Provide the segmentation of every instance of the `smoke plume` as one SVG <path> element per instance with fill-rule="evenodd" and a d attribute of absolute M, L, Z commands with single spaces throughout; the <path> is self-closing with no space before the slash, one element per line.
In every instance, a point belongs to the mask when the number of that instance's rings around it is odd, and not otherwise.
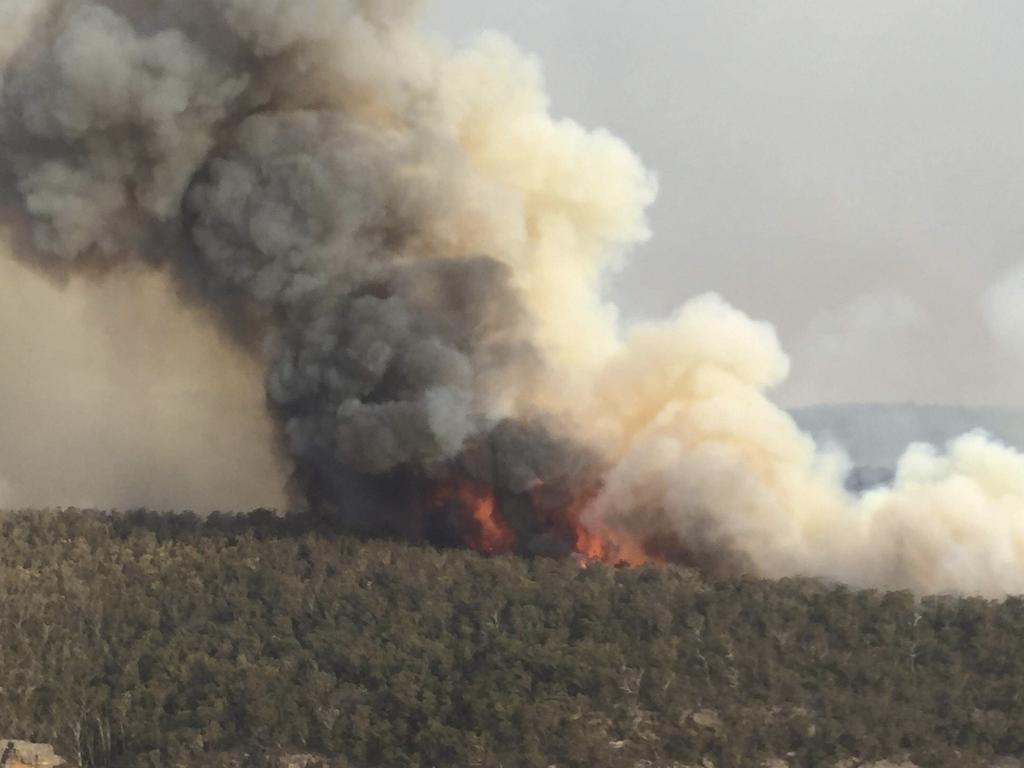
<path fill-rule="evenodd" d="M 600 283 L 628 249 L 648 236 L 643 212 L 655 195 L 654 179 L 620 140 L 550 117 L 538 64 L 497 35 L 455 52 L 417 28 L 417 2 L 382 0 L 10 0 L 0 11 L 5 37 L 0 48 L 0 209 L 17 259 L 56 280 L 79 274 L 119 284 L 121 270 L 144 265 L 171 282 L 182 300 L 264 371 L 266 405 L 292 473 L 295 503 L 354 530 L 500 551 L 570 553 L 613 561 L 676 560 L 768 575 L 817 574 L 858 584 L 997 594 L 1024 589 L 1024 457 L 977 434 L 961 438 L 942 456 L 914 447 L 903 457 L 895 484 L 854 499 L 843 490 L 845 459 L 818 449 L 764 393 L 784 379 L 789 365 L 772 331 L 712 296 L 695 298 L 668 320 L 619 329 L 614 308 L 601 300 Z"/>

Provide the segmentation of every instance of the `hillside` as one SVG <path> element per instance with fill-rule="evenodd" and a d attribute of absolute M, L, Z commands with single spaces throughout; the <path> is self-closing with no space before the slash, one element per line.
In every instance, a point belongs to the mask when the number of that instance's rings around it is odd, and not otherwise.
<path fill-rule="evenodd" d="M 330 756 L 322 765 L 341 766 L 752 766 L 777 757 L 790 766 L 832 766 L 847 758 L 910 757 L 920 766 L 989 766 L 994 756 L 1024 753 L 1024 601 L 991 602 L 855 591 L 808 581 L 708 580 L 685 568 L 582 568 L 571 560 L 493 557 L 342 537 L 297 518 L 279 519 L 261 511 L 242 518 L 214 515 L 206 524 L 189 515 L 122 514 L 69 511 L 3 515 L 0 559 L 0 728 L 14 737 L 55 744 L 60 754 L 89 766 L 267 766 L 274 755 L 295 751 Z"/>
<path fill-rule="evenodd" d="M 850 484 L 856 489 L 890 480 L 898 460 L 907 446 L 915 442 L 925 442 L 940 448 L 953 438 L 978 429 L 1013 447 L 1024 450 L 1024 411 L 1002 408 L 985 408 L 908 404 L 843 404 L 813 406 L 790 410 L 801 429 L 813 436 L 821 446 L 838 445 L 849 455 L 855 468 Z"/>

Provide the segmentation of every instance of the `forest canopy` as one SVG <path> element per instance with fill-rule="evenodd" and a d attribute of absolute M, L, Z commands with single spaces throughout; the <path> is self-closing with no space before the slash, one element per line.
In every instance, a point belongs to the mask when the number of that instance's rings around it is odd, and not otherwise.
<path fill-rule="evenodd" d="M 845 758 L 909 758 L 921 766 L 986 766 L 994 756 L 1024 753 L 1024 601 L 1015 597 L 1002 602 L 855 590 L 810 580 L 710 579 L 683 567 L 614 568 L 562 559 L 493 556 L 348 537 L 303 517 L 277 517 L 263 510 L 244 516 L 70 511 L 6 513 L 0 517 L 0 726 L 6 736 L 56 744 L 60 753 L 84 766 L 268 765 L 273 755 L 292 751 L 321 755 L 329 766 L 663 766 L 678 765 L 753 766 L 777 757 L 795 766 L 832 765 Z"/>

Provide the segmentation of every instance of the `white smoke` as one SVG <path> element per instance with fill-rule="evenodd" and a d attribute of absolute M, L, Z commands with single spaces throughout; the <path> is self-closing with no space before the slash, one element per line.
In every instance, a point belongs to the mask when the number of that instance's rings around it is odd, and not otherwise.
<path fill-rule="evenodd" d="M 679 313 L 690 322 L 643 329 L 648 338 L 660 336 L 659 364 L 646 366 L 628 358 L 638 347 L 628 341 L 612 370 L 613 397 L 603 396 L 596 408 L 606 416 L 616 414 L 627 435 L 604 492 L 588 512 L 593 523 L 641 536 L 675 536 L 687 548 L 731 560 L 734 567 L 769 576 L 820 575 L 860 586 L 907 588 L 926 593 L 955 591 L 994 596 L 1024 591 L 1024 571 L 1019 567 L 1024 545 L 1024 455 L 977 432 L 953 441 L 943 454 L 926 445 L 911 446 L 900 461 L 894 485 L 855 497 L 844 491 L 845 458 L 817 448 L 786 413 L 767 400 L 765 391 L 785 369 L 785 359 L 771 333 L 715 299 L 697 299 Z"/>

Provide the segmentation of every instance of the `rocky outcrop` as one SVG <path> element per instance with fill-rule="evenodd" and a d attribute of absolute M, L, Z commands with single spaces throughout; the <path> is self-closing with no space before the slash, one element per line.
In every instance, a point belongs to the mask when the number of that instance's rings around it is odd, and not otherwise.
<path fill-rule="evenodd" d="M 275 768 L 326 768 L 326 764 L 324 758 L 310 754 L 296 754 L 292 755 L 286 755 L 278 757 Z"/>
<path fill-rule="evenodd" d="M 347 768 L 353 764 L 342 757 L 328 757 L 323 755 L 307 753 L 287 753 L 283 751 L 268 752 L 258 751 L 252 753 L 246 752 L 209 754 L 203 764 L 203 768 Z"/>
<path fill-rule="evenodd" d="M 0 754 L 0 768 L 54 768 L 67 765 L 66 761 L 57 755 L 52 745 L 32 743 L 25 741 L 4 739 L 0 741 L 0 745 L 3 745 L 3 750 Z"/>

